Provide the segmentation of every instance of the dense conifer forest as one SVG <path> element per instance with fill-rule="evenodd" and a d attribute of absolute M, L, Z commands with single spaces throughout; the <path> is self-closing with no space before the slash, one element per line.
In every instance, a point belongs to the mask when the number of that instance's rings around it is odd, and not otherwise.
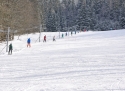
<path fill-rule="evenodd" d="M 40 28 L 41 25 L 42 27 L 42 31 L 50 31 L 54 32 L 59 31 L 65 31 L 69 30 L 71 31 L 75 28 L 80 30 L 84 30 L 84 29 L 88 30 L 97 31 L 103 31 L 117 29 L 121 29 L 125 28 L 125 1 L 123 0 L 60 0 L 62 1 L 58 0 L 0 0 L 0 30 L 6 31 L 9 26 L 11 30 L 16 31 L 21 34 L 29 32 L 38 32 Z"/>

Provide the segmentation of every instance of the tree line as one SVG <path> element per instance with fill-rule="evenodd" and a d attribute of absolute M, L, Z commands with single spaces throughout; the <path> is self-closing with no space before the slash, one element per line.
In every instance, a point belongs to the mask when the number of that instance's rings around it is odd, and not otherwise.
<path fill-rule="evenodd" d="M 69 29 L 75 26 L 79 29 L 84 30 L 82 29 L 97 31 L 102 31 L 116 29 L 121 29 L 125 28 L 125 1 L 123 0 L 77 0 L 77 4 L 75 1 L 76 0 L 62 0 L 61 2 L 58 0 L 41 0 L 42 2 L 40 3 L 44 3 L 43 8 L 42 8 L 44 12 L 44 24 L 46 25 L 47 31 L 57 31 L 61 30 L 62 31 L 66 31 L 68 27 Z"/>
<path fill-rule="evenodd" d="M 10 27 L 14 30 L 18 30 L 18 32 L 21 32 L 26 33 L 27 31 L 31 31 L 30 27 L 31 28 L 33 28 L 31 32 L 35 31 L 39 31 L 39 27 L 41 23 L 42 26 L 43 31 L 50 31 L 54 32 L 59 31 L 66 31 L 70 30 L 71 31 L 75 28 L 80 30 L 84 30 L 84 29 L 88 30 L 97 31 L 101 31 L 117 29 L 121 29 L 125 28 L 125 1 L 123 0 L 0 0 L 0 28 L 4 28 L 5 31 L 6 29 L 6 27 Z M 36 25 L 37 27 L 36 29 L 34 28 Z"/>

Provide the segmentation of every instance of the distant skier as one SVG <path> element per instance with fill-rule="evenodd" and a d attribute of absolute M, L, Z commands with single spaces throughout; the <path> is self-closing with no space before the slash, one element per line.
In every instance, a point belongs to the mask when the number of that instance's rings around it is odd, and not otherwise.
<path fill-rule="evenodd" d="M 62 39 L 64 36 L 62 32 L 62 34 Z"/>
<path fill-rule="evenodd" d="M 76 30 L 75 33 L 76 35 Z"/>
<path fill-rule="evenodd" d="M 28 37 L 27 43 L 27 47 L 31 47 L 30 43 L 31 43 L 30 37 L 29 39 Z"/>
<path fill-rule="evenodd" d="M 44 35 L 43 43 L 44 42 L 46 42 L 46 35 Z"/>
<path fill-rule="evenodd" d="M 71 30 L 71 37 L 73 33 L 72 32 Z"/>
<path fill-rule="evenodd" d="M 86 32 L 86 29 L 84 29 L 84 32 Z"/>
<path fill-rule="evenodd" d="M 11 44 L 9 46 L 9 50 L 8 54 L 10 55 L 10 52 L 12 54 L 13 47 L 11 42 Z"/>
<path fill-rule="evenodd" d="M 66 34 L 65 36 L 67 36 L 67 31 Z"/>
<path fill-rule="evenodd" d="M 55 36 L 53 36 L 53 41 L 57 41 L 55 39 Z"/>

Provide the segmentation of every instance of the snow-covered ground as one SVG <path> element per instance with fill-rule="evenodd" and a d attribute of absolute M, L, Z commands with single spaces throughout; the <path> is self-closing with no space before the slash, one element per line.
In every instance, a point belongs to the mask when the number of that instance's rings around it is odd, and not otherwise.
<path fill-rule="evenodd" d="M 48 39 L 47 43 L 39 42 L 38 41 L 39 34 L 35 34 L 25 35 L 19 37 L 20 40 L 16 40 L 19 38 L 15 35 L 15 40 L 10 42 L 11 43 L 12 42 L 14 48 L 13 53 L 12 55 L 7 55 L 6 51 L 6 47 L 4 50 L 3 48 L 5 47 L 5 43 L 0 44 L 0 91 L 125 91 L 125 30 L 112 30 L 114 31 L 94 32 L 86 32 L 78 33 L 75 35 L 58 39 L 56 41 L 57 42 L 52 42 L 52 38 L 55 34 L 57 38 L 59 33 L 43 33 L 42 34 L 41 42 L 43 37 L 46 34 Z M 29 37 L 32 39 L 31 48 L 27 48 L 26 46 L 26 42 Z"/>

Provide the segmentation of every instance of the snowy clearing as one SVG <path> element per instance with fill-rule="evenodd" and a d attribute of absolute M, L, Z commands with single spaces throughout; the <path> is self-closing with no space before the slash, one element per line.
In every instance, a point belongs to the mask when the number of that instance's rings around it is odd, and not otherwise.
<path fill-rule="evenodd" d="M 20 36 L 20 40 L 16 40 L 19 38 L 15 35 L 15 39 L 12 43 L 14 48 L 13 53 L 12 55 L 8 55 L 3 48 L 5 47 L 5 43 L 0 44 L 0 91 L 125 91 L 125 30 L 112 30 L 114 31 L 94 32 L 86 32 L 78 33 L 75 35 L 59 39 L 56 40 L 56 42 L 52 42 L 52 38 L 55 34 L 57 38 L 58 38 L 58 33 L 42 33 L 41 42 L 44 34 L 45 35 L 46 34 L 48 39 L 47 43 L 39 42 L 37 40 L 39 36 L 39 34 L 33 34 Z M 28 37 L 30 37 L 32 42 L 31 44 L 31 48 L 27 48 L 26 46 L 26 42 Z"/>

